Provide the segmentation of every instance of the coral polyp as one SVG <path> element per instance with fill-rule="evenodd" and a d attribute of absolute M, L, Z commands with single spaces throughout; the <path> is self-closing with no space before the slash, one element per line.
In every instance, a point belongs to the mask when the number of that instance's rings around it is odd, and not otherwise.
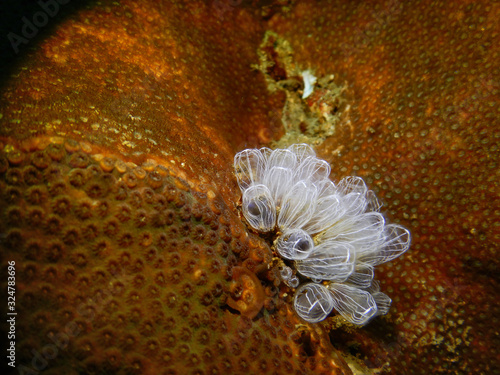
<path fill-rule="evenodd" d="M 306 144 L 297 144 L 284 149 L 271 150 L 267 148 L 243 150 L 234 157 L 235 172 L 242 195 L 242 213 L 251 228 L 262 233 L 272 233 L 274 237 L 273 249 L 281 258 L 294 262 L 297 277 L 289 267 L 284 267 L 281 272 L 282 279 L 288 286 L 295 287 L 303 280 L 296 292 L 294 303 L 297 314 L 306 321 L 313 323 L 325 319 L 334 309 L 353 324 L 364 325 L 374 316 L 387 314 L 392 300 L 379 290 L 378 283 L 374 282 L 374 267 L 394 259 L 410 248 L 410 232 L 398 224 L 388 224 L 379 210 L 381 205 L 374 194 L 360 177 L 348 177 L 335 184 L 329 179 L 330 167 L 327 162 L 316 157 L 314 150 Z"/>

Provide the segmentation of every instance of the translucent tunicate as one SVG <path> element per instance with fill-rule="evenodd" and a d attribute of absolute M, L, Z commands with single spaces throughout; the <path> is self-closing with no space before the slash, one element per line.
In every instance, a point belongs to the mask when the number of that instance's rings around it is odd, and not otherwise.
<path fill-rule="evenodd" d="M 280 274 L 281 278 L 285 284 L 293 288 L 296 288 L 299 284 L 299 280 L 294 274 L 293 276 L 293 272 L 291 268 L 287 266 L 282 266 L 284 267 L 280 269 Z"/>
<path fill-rule="evenodd" d="M 299 181 L 289 189 L 287 193 L 283 198 L 278 219 L 278 225 L 281 230 L 284 230 L 294 228 L 300 228 L 312 218 L 315 206 L 317 193 L 316 187 L 312 184 L 306 181 Z"/>
<path fill-rule="evenodd" d="M 368 190 L 365 183 L 362 178 L 354 176 L 349 176 L 340 180 L 337 186 L 337 191 L 339 194 L 346 195 L 350 193 L 357 193 L 363 195 L 365 195 Z"/>
<path fill-rule="evenodd" d="M 312 239 L 306 231 L 299 229 L 290 229 L 292 230 L 287 230 L 277 239 L 276 244 L 276 249 L 280 255 L 284 258 L 292 260 L 299 260 L 307 258 L 313 249 L 314 247 L 314 243 Z"/>
<path fill-rule="evenodd" d="M 378 247 L 382 244 L 384 238 L 383 234 L 385 221 L 384 216 L 377 212 L 368 212 L 370 213 L 360 214 L 356 216 L 341 219 L 325 231 L 321 241 L 331 241 L 334 243 L 348 243 L 355 248 L 357 253 L 362 253 Z"/>
<path fill-rule="evenodd" d="M 235 174 L 240 188 L 243 192 L 252 185 L 256 185 L 260 183 L 265 169 L 266 161 L 264 156 L 260 150 L 254 149 L 245 149 L 235 155 L 234 162 Z"/>
<path fill-rule="evenodd" d="M 293 185 L 293 172 L 290 168 L 278 167 L 275 166 L 268 170 L 263 178 L 263 182 L 269 189 L 277 207 L 281 206 L 282 200 L 287 193 L 291 185 Z"/>
<path fill-rule="evenodd" d="M 371 286 L 374 276 L 374 269 L 372 266 L 358 262 L 356 262 L 355 268 L 351 275 L 345 280 L 345 284 L 346 283 L 359 288 L 368 288 Z"/>
<path fill-rule="evenodd" d="M 392 301 L 389 296 L 381 292 L 380 291 L 380 284 L 378 281 L 374 281 L 371 286 L 366 290 L 371 293 L 377 305 L 377 314 L 375 315 L 386 315 L 388 312 Z"/>
<path fill-rule="evenodd" d="M 330 280 L 340 282 L 345 281 L 351 274 L 354 270 L 355 263 L 355 259 L 352 247 L 348 244 L 339 244 L 330 247 L 328 243 L 323 242 L 315 247 L 314 249 L 306 259 L 296 261 L 295 263 L 297 270 L 301 275 L 312 278 L 324 280 Z"/>
<path fill-rule="evenodd" d="M 378 199 L 375 194 L 372 190 L 368 190 L 366 194 L 366 204 L 365 211 L 368 212 L 378 212 L 382 206 L 382 204 Z"/>
<path fill-rule="evenodd" d="M 326 179 L 319 181 L 315 184 L 317 188 L 318 194 L 317 196 L 318 200 L 328 196 L 335 195 L 337 194 L 336 187 L 334 183 L 330 180 L 329 179 Z"/>
<path fill-rule="evenodd" d="M 292 276 L 293 272 L 291 268 L 286 266 L 284 266 L 284 267 L 280 269 L 280 275 L 283 280 L 289 279 Z"/>
<path fill-rule="evenodd" d="M 363 193 L 356 192 L 352 192 L 340 198 L 342 206 L 342 216 L 345 218 L 353 217 L 363 213 L 367 205 L 366 195 Z"/>
<path fill-rule="evenodd" d="M 317 200 L 313 215 L 309 221 L 304 224 L 303 229 L 312 234 L 319 233 L 326 230 L 340 220 L 342 211 L 341 203 L 337 195 L 330 195 L 324 197 Z"/>
<path fill-rule="evenodd" d="M 321 284 L 312 283 L 308 283 L 300 286 L 295 293 L 294 304 L 297 314 L 303 319 L 311 323 L 315 323 L 325 319 L 331 312 L 333 308 L 333 299 L 331 294 L 327 288 Z"/>
<path fill-rule="evenodd" d="M 300 280 L 296 277 L 298 276 L 293 275 L 288 281 L 288 285 L 293 288 L 297 288 L 299 286 Z"/>
<path fill-rule="evenodd" d="M 269 157 L 273 151 L 273 150 L 267 147 L 263 147 L 259 149 L 259 150 L 263 156 L 267 164 L 267 161 Z"/>
<path fill-rule="evenodd" d="M 287 149 L 277 149 L 272 151 L 267 160 L 266 167 L 267 172 L 274 167 L 280 167 L 295 170 L 297 163 L 297 155 L 293 152 Z"/>
<path fill-rule="evenodd" d="M 256 186 L 251 186 L 243 192 L 242 205 L 243 214 L 247 221 L 253 228 L 262 232 L 269 232 L 275 227 L 276 221 L 276 208 L 269 189 L 264 185 L 254 185 Z"/>
<path fill-rule="evenodd" d="M 368 264 L 375 266 L 392 260 L 398 257 L 409 249 L 411 239 L 410 232 L 405 228 L 396 224 L 387 224 L 383 231 L 383 243 L 380 247 L 376 248 L 372 251 L 365 254 L 361 254 L 360 260 Z"/>
<path fill-rule="evenodd" d="M 319 181 L 327 179 L 329 176 L 331 171 L 329 163 L 323 160 L 319 159 L 315 157 L 307 157 L 306 159 L 299 163 L 294 172 L 294 180 L 297 181 L 304 180 L 308 180 L 314 183 L 318 183 Z"/>
<path fill-rule="evenodd" d="M 343 215 L 345 217 L 355 216 L 362 213 L 366 210 L 368 203 L 376 204 L 370 200 L 370 203 L 367 198 L 367 194 L 368 190 L 363 180 L 359 177 L 350 176 L 342 179 L 336 186 L 337 192 L 335 192 L 341 196 Z M 371 194 L 370 195 L 369 199 L 372 199 Z"/>
<path fill-rule="evenodd" d="M 366 324 L 377 312 L 377 306 L 375 300 L 369 292 L 358 288 L 343 284 L 335 283 L 330 283 L 328 288 L 332 295 L 334 308 L 338 312 L 347 320 L 355 324 L 360 325 Z"/>
<path fill-rule="evenodd" d="M 377 292 L 372 294 L 377 306 L 377 315 L 385 315 L 389 312 L 390 306 L 392 302 L 391 298 L 385 294 L 381 292 Z"/>
<path fill-rule="evenodd" d="M 287 149 L 294 153 L 296 156 L 299 163 L 301 162 L 308 157 L 315 157 L 316 155 L 312 147 L 306 144 L 302 143 L 303 144 L 294 144 L 290 145 Z"/>

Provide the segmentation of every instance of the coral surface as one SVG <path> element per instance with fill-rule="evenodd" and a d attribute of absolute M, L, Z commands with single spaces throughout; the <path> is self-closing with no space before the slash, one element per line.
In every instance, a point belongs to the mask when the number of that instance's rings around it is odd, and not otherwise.
<path fill-rule="evenodd" d="M 62 17 L 51 17 L 39 37 L 25 40 L 3 83 L 0 98 L 0 232 L 2 289 L 7 281 L 7 261 L 16 261 L 16 373 L 28 369 L 57 373 L 176 373 L 180 374 L 281 373 L 499 374 L 500 370 L 498 253 L 500 212 L 498 183 L 500 7 L 495 2 L 399 1 L 158 1 L 104 1 L 74 7 Z M 276 142 L 283 136 L 293 141 L 284 124 L 292 113 L 302 113 L 305 121 L 292 128 L 313 140 L 313 129 L 322 129 L 315 145 L 318 155 L 330 163 L 334 180 L 353 174 L 362 177 L 384 203 L 384 215 L 412 231 L 412 250 L 376 271 L 382 290 L 394 300 L 389 314 L 357 330 L 337 315 L 311 326 L 298 318 L 293 309 L 292 289 L 280 281 L 279 267 L 266 242 L 254 235 L 238 216 L 239 189 L 231 166 L 235 152 Z M 263 40 L 269 31 L 290 45 L 297 71 L 311 71 L 318 79 L 313 91 L 302 103 L 301 77 L 288 77 L 276 44 L 267 46 L 267 77 L 261 69 Z M 269 90 L 269 77 L 290 92 Z M 41 10 L 35 7 L 31 13 L 13 15 L 31 20 Z M 22 36 L 22 25 L 10 31 Z"/>

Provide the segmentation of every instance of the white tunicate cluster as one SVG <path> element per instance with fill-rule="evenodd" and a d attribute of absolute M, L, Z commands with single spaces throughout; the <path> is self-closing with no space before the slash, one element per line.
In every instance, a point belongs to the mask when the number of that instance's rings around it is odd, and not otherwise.
<path fill-rule="evenodd" d="M 287 266 L 282 266 L 284 267 L 280 269 L 280 274 L 281 278 L 285 284 L 293 288 L 294 288 L 298 287 L 300 282 L 297 276 L 293 274 L 293 272 L 291 268 Z"/>
<path fill-rule="evenodd" d="M 296 291 L 294 303 L 298 315 L 308 322 L 317 322 L 326 318 L 334 309 L 350 322 L 361 325 L 375 316 L 387 313 L 391 303 L 390 298 L 380 291 L 378 283 L 373 281 L 375 265 L 390 261 L 406 251 L 410 244 L 410 232 L 400 225 L 386 223 L 384 216 L 378 212 L 381 206 L 374 194 L 359 177 L 346 177 L 336 185 L 329 179 L 330 165 L 325 161 L 317 158 L 312 148 L 305 144 L 297 144 L 284 149 L 272 150 L 268 148 L 243 150 L 235 156 L 234 165 L 239 186 L 242 192 L 242 209 L 244 217 L 252 228 L 263 233 L 276 233 L 274 248 L 281 257 L 293 261 L 298 274 L 313 281 L 300 285 Z M 291 287 L 297 287 L 300 281 L 288 266 L 280 270 L 283 281 Z"/>

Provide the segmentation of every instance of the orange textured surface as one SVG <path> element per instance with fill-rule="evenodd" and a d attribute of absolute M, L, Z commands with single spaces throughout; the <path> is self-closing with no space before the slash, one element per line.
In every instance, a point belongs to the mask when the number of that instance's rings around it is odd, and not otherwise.
<path fill-rule="evenodd" d="M 0 201 L 2 208 L 3 258 L 15 262 L 17 285 L 17 311 L 24 316 L 17 320 L 17 360 L 19 373 L 48 370 L 55 374 L 69 373 L 206 374 L 252 373 L 287 374 L 296 371 L 301 373 L 348 374 L 349 368 L 332 347 L 327 335 L 304 325 L 298 338 L 296 325 L 301 323 L 291 307 L 279 299 L 273 272 L 267 272 L 272 253 L 264 241 L 248 233 L 237 215 L 216 195 L 211 198 L 204 193 L 191 190 L 183 181 L 170 176 L 168 169 L 150 162 L 137 167 L 110 154 L 103 155 L 87 144 L 67 140 L 51 142 L 37 137 L 38 142 L 27 145 L 9 141 L 8 146 L 15 149 L 1 155 Z M 267 298 L 267 309 L 262 309 Z"/>
<path fill-rule="evenodd" d="M 369 367 L 383 368 L 394 373 L 483 373 L 500 373 L 500 358 L 495 348 L 499 346 L 499 313 L 498 292 L 500 216 L 498 146 L 500 138 L 499 116 L 499 26 L 500 8 L 496 5 L 461 2 L 437 2 L 423 1 L 409 5 L 396 1 L 368 3 L 332 1 L 319 7 L 309 3 L 298 4 L 291 18 L 278 17 L 272 20 L 270 27 L 292 43 L 297 60 L 317 71 L 318 75 L 334 72 L 340 81 L 348 82 L 351 108 L 337 134 L 322 145 L 322 154 L 332 162 L 332 170 L 339 176 L 354 174 L 362 176 L 381 198 L 390 217 L 409 227 L 413 235 L 412 249 L 399 260 L 386 264 L 381 274 L 382 286 L 394 300 L 388 320 L 375 322 L 365 329 L 350 333 L 332 331 L 333 342 L 342 342 L 342 347 L 359 355 Z"/>
<path fill-rule="evenodd" d="M 361 366 L 386 373 L 499 374 L 500 370 L 498 255 L 500 211 L 498 179 L 500 34 L 498 5 L 476 2 L 324 1 L 260 7 L 220 1 L 210 3 L 148 2 L 149 8 L 128 0 L 82 9 L 59 24 L 51 36 L 37 45 L 5 85 L 0 102 L 2 149 L 0 164 L 2 261 L 16 259 L 18 308 L 33 312 L 18 320 L 18 361 L 30 366 L 33 349 L 40 351 L 60 332 L 72 333 L 67 347 L 48 364 L 49 371 L 82 371 L 191 373 L 350 373 L 339 354 L 358 356 Z M 258 63 L 257 50 L 266 30 L 272 30 L 291 43 L 297 63 L 321 76 L 334 73 L 336 83 L 347 86 L 340 124 L 317 151 L 332 164 L 333 176 L 361 175 L 384 202 L 387 216 L 411 229 L 414 243 L 407 254 L 377 271 L 383 290 L 394 300 L 389 314 L 360 329 L 351 329 L 334 316 L 317 325 L 300 325 L 283 285 L 276 289 L 276 274 L 266 268 L 272 254 L 264 241 L 247 232 L 236 211 L 239 192 L 231 168 L 233 152 L 277 139 L 284 133 L 278 118 L 283 105 L 283 95 L 268 93 L 263 75 L 250 65 Z M 232 267 L 245 267 L 259 278 L 264 293 L 251 282 L 242 282 L 231 274 Z M 251 309 L 264 305 L 253 319 L 244 316 L 246 307 L 233 303 L 245 295 L 245 287 L 251 286 Z M 97 311 L 77 309 L 80 304 L 103 297 L 106 303 L 89 304 Z"/>

